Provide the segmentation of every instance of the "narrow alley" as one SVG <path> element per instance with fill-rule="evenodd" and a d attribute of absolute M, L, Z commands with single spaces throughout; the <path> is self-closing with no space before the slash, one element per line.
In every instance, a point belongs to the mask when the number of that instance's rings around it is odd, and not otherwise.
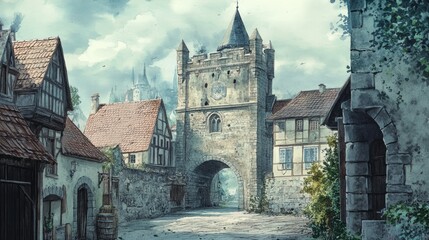
<path fill-rule="evenodd" d="M 249 213 L 237 210 L 233 208 L 211 208 L 209 209 L 201 209 L 189 211 L 179 212 L 155 219 L 130 221 L 119 227 L 119 239 L 125 240 L 144 239 L 149 239 L 200 240 L 223 240 L 244 239 L 265 240 L 272 239 L 276 240 L 291 239 L 301 240 L 306 239 L 311 239 L 310 231 L 306 226 L 307 222 L 305 218 L 288 215 L 282 215 L 274 216 Z"/>

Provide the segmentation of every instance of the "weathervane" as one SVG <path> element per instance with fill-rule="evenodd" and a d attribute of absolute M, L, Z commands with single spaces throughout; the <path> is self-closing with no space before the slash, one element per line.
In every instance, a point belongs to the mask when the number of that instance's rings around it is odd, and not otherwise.
<path fill-rule="evenodd" d="M 236 0 L 236 9 L 238 10 L 239 7 L 238 0 Z"/>

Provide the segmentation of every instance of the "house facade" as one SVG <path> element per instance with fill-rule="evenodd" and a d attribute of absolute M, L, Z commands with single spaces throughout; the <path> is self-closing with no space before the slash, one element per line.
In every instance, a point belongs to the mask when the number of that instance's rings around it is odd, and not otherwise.
<path fill-rule="evenodd" d="M 41 193 L 42 173 L 46 164 L 55 164 L 55 160 L 45 149 L 38 139 L 33 133 L 14 102 L 14 94 L 13 87 L 18 76 L 18 72 L 10 31 L 0 29 L 0 143 L 0 210 L 0 239 L 38 239 L 40 235 L 39 228 L 42 224 L 41 218 L 37 214 L 41 209 Z"/>
<path fill-rule="evenodd" d="M 324 161 L 325 156 L 324 149 L 328 148 L 327 137 L 336 133 L 326 127 L 321 125 L 321 123 L 328 112 L 336 97 L 339 91 L 337 88 L 330 89 L 326 89 L 325 85 L 321 84 L 318 90 L 302 91 L 294 98 L 288 101 L 279 101 L 279 103 L 274 105 L 276 111 L 268 119 L 273 122 L 273 163 L 272 176 L 267 181 L 265 190 L 270 204 L 270 210 L 273 212 L 280 212 L 284 213 L 293 212 L 300 212 L 308 201 L 308 197 L 301 192 L 303 184 L 304 178 L 309 175 L 309 171 L 313 163 Z M 277 105 L 283 105 L 281 108 Z"/>
<path fill-rule="evenodd" d="M 183 178 L 176 173 L 172 134 L 169 125 L 164 105 L 162 99 L 106 104 L 98 104 L 98 93 L 93 98 L 92 113 L 89 117 L 84 133 L 96 147 L 112 149 L 122 154 L 119 158 L 115 154 L 115 174 L 119 180 L 118 202 L 119 218 L 120 222 L 136 219 L 151 218 L 165 214 L 176 208 L 183 208 Z"/>
<path fill-rule="evenodd" d="M 119 103 L 109 104 L 99 104 L 99 94 L 92 96 L 93 100 L 92 113 L 89 118 L 85 130 L 85 134 L 91 141 L 96 146 L 100 148 L 118 145 L 121 149 L 123 155 L 123 159 L 126 165 L 131 168 L 144 168 L 146 165 L 158 167 L 174 167 L 174 158 L 172 142 L 172 136 L 167 117 L 164 105 L 161 99 Z"/>
<path fill-rule="evenodd" d="M 14 87 L 14 101 L 28 123 L 33 133 L 51 156 L 56 160 L 55 164 L 49 164 L 44 170 L 41 183 L 42 189 L 39 199 L 40 207 L 40 223 L 38 227 L 39 239 L 96 239 L 95 226 L 95 218 L 101 205 L 102 197 L 102 189 L 97 187 L 98 177 L 98 172 L 102 172 L 102 162 L 105 156 L 88 141 L 67 116 L 67 111 L 72 110 L 70 90 L 65 62 L 60 39 L 56 37 L 47 39 L 26 41 L 14 41 L 13 46 L 16 58 L 16 66 L 20 73 Z"/>
<path fill-rule="evenodd" d="M 274 58 L 275 52 L 270 42 L 265 45 L 257 29 L 249 37 L 237 7 L 234 15 L 216 52 L 199 54 L 190 57 L 188 49 L 184 41 L 180 42 L 177 52 L 178 93 L 177 124 L 177 162 L 188 177 L 186 195 L 187 207 L 197 207 L 208 206 L 212 204 L 210 189 L 214 176 L 222 169 L 229 168 L 234 172 L 238 180 L 238 208 L 248 208 L 252 197 L 261 197 L 264 176 L 271 168 L 271 132 L 265 120 L 272 107 L 274 98 L 272 94 L 272 81 L 274 77 Z"/>

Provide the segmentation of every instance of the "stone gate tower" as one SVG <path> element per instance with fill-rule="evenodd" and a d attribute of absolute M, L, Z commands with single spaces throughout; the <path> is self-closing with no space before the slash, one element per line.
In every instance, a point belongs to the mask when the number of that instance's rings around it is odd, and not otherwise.
<path fill-rule="evenodd" d="M 271 110 L 274 100 L 272 93 L 272 81 L 274 77 L 274 50 L 271 43 L 264 45 L 256 28 L 249 38 L 237 7 L 234 17 L 226 31 L 224 38 L 216 52 L 196 55 L 190 58 L 186 44 L 183 40 L 177 49 L 178 79 L 177 138 L 176 161 L 178 166 L 182 166 L 187 176 L 186 197 L 186 207 L 211 206 L 210 191 L 211 182 L 215 174 L 224 168 L 231 168 L 236 174 L 239 184 L 239 208 L 248 208 L 250 198 L 254 196 L 260 196 L 265 173 L 271 170 L 272 160 L 272 132 L 265 120 L 267 115 Z"/>

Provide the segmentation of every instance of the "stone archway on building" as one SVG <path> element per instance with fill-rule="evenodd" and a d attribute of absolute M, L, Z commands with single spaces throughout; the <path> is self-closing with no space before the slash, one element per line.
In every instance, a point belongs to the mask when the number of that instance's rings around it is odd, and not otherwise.
<path fill-rule="evenodd" d="M 346 218 L 347 228 L 353 232 L 358 233 L 362 230 L 371 231 L 372 226 L 379 226 L 374 221 L 382 220 L 381 210 L 395 203 L 408 200 L 409 195 L 411 192 L 411 186 L 405 184 L 405 165 L 410 164 L 410 155 L 406 153 L 399 153 L 398 140 L 395 124 L 384 107 L 374 107 L 366 109 L 355 110 L 351 110 L 350 101 L 342 103 L 343 115 L 345 150 L 345 155 L 346 197 L 347 201 L 346 206 L 347 216 Z"/>
<path fill-rule="evenodd" d="M 222 169 L 229 168 L 233 172 L 237 179 L 237 191 L 238 209 L 244 209 L 244 183 L 240 173 L 236 167 L 230 162 L 222 158 L 218 158 L 209 156 L 207 156 L 198 161 L 194 162 L 194 163 L 188 170 L 188 174 L 187 195 L 186 199 L 187 203 L 187 206 L 193 207 L 212 207 L 213 205 L 212 193 L 213 189 L 211 188 L 213 179 Z"/>
<path fill-rule="evenodd" d="M 43 219 L 43 235 L 44 239 L 59 239 L 66 236 L 64 231 L 62 215 L 65 211 L 65 207 L 66 208 L 64 199 L 65 197 L 65 187 L 54 186 L 50 186 L 43 189 L 43 215 L 42 213 Z"/>
<path fill-rule="evenodd" d="M 74 235 L 73 233 L 75 239 L 83 239 L 87 240 L 91 239 L 95 239 L 95 195 L 94 197 L 95 190 L 92 182 L 87 176 L 82 176 L 78 181 L 75 186 L 74 190 L 73 203 L 73 223 Z"/>

